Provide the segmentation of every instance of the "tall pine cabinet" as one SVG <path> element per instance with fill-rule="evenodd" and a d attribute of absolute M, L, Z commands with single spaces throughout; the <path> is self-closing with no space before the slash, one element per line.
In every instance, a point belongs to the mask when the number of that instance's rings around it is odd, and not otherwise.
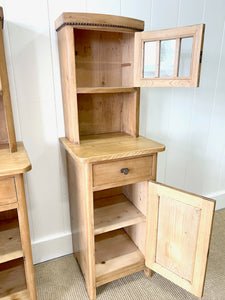
<path fill-rule="evenodd" d="M 87 289 L 90 299 L 96 299 L 96 287 L 141 270 L 145 271 L 146 276 L 151 277 L 151 269 L 197 296 L 201 297 L 203 288 L 214 207 L 214 201 L 167 186 L 156 182 L 157 153 L 165 150 L 165 146 L 152 140 L 139 136 L 139 117 L 140 87 L 180 87 L 198 86 L 204 25 L 199 25 L 156 31 L 144 32 L 144 21 L 109 15 L 78 13 L 63 13 L 56 21 L 59 50 L 65 127 L 66 137 L 59 139 L 66 150 L 69 188 L 71 223 L 74 255 L 78 261 L 86 282 Z"/>
<path fill-rule="evenodd" d="M 3 29 L 3 10 L 0 6 L 0 99 L 0 299 L 25 299 L 36 300 L 36 293 L 30 238 L 26 203 L 24 187 L 23 174 L 31 169 L 31 165 L 25 149 L 22 142 L 16 142 L 11 103 L 6 64 L 5 57 L 4 45 L 2 27 Z"/>

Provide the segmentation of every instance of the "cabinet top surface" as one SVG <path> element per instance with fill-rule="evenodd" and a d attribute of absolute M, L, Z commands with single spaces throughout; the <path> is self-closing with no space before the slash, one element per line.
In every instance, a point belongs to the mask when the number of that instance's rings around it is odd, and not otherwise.
<path fill-rule="evenodd" d="M 56 19 L 55 23 L 55 27 L 57 31 L 66 25 L 68 25 L 79 28 L 94 29 L 104 30 L 119 31 L 144 31 L 144 21 L 136 19 L 131 18 L 112 15 L 99 14 L 89 13 L 82 13 L 64 12 Z"/>
<path fill-rule="evenodd" d="M 4 176 L 8 175 L 19 174 L 24 173 L 30 170 L 31 170 L 31 164 L 23 144 L 22 142 L 17 142 L 17 152 L 10 153 L 9 149 L 7 148 L 0 148 L 0 176 Z"/>
<path fill-rule="evenodd" d="M 124 158 L 130 158 L 140 156 L 148 155 L 166 150 L 164 145 L 149 139 L 142 137 L 134 138 L 128 135 L 120 134 L 109 135 L 105 134 L 106 135 L 99 135 L 99 138 L 91 138 L 91 136 L 82 139 L 79 145 L 73 144 L 66 138 L 59 138 L 64 147 L 74 158 L 79 160 L 83 162 L 98 162 L 107 160 L 111 160 Z"/>

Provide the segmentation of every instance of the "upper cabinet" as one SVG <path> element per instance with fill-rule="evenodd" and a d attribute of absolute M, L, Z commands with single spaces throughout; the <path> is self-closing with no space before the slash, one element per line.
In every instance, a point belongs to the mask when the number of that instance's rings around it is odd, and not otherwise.
<path fill-rule="evenodd" d="M 147 87 L 197 87 L 199 82 L 199 76 L 201 60 L 203 40 L 204 24 L 196 25 L 171 29 L 145 32 L 135 33 L 134 74 L 134 86 Z"/>
<path fill-rule="evenodd" d="M 64 116 L 66 136 L 72 143 L 78 144 L 85 136 L 94 135 L 98 138 L 100 134 L 111 134 L 115 133 L 126 134 L 135 137 L 139 137 L 139 115 L 140 87 L 145 86 L 170 86 L 181 87 L 198 85 L 200 62 L 204 25 L 197 25 L 180 28 L 148 32 L 144 32 L 144 22 L 139 20 L 129 18 L 107 15 L 79 13 L 63 13 L 56 21 L 56 28 L 58 36 L 62 89 L 64 110 Z"/>

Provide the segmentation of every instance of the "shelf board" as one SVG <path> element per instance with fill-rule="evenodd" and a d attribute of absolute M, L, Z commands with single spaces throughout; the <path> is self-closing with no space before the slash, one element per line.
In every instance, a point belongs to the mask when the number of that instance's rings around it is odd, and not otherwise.
<path fill-rule="evenodd" d="M 145 221 L 146 217 L 122 194 L 119 194 L 111 197 L 95 200 L 94 221 L 95 226 L 94 227 L 94 231 L 95 235 L 100 234 L 117 229 L 129 226 Z"/>
<path fill-rule="evenodd" d="M 23 259 L 18 259 L 7 263 L 1 264 L 0 267 L 0 282 L 1 284 L 0 289 L 0 298 L 3 299 L 29 299 L 28 296 L 26 285 L 26 284 Z"/>
<path fill-rule="evenodd" d="M 106 283 L 139 271 L 145 269 L 145 260 L 143 255 L 127 234 L 123 229 L 119 229 L 114 231 L 102 234 L 95 237 L 95 244 L 96 272 L 96 286 L 102 285 Z"/>
<path fill-rule="evenodd" d="M 126 93 L 133 92 L 137 91 L 138 88 L 132 87 L 79 87 L 81 88 L 77 88 L 77 94 L 86 94 L 109 93 Z"/>
<path fill-rule="evenodd" d="M 0 263 L 2 263 L 18 258 L 23 257 L 23 253 L 21 243 L 19 229 L 19 227 L 17 219 L 12 219 L 0 223 Z"/>

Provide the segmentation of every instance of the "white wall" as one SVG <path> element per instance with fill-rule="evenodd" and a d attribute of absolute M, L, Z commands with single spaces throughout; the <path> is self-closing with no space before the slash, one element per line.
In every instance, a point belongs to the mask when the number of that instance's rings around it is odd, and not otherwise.
<path fill-rule="evenodd" d="M 113 0 L 109 1 L 99 0 L 94 1 L 68 0 L 20 0 L 0 0 L 0 4 L 4 9 L 5 18 L 4 35 L 13 109 L 17 140 L 23 140 L 34 168 L 25 177 L 28 208 L 34 261 L 39 262 L 72 252 L 71 242 L 65 158 L 65 154 L 59 146 L 58 137 L 64 136 L 64 131 L 57 43 L 57 37 L 54 28 L 54 21 L 63 11 L 94 12 L 114 14 L 138 18 L 145 20 L 146 29 L 159 29 L 201 23 L 206 23 L 205 39 L 200 88 L 142 88 L 141 105 L 141 134 L 166 144 L 167 151 L 159 155 L 158 174 L 158 181 L 193 192 L 218 199 L 217 208 L 225 207 L 225 78 L 225 43 L 224 38 L 225 0 Z"/>

